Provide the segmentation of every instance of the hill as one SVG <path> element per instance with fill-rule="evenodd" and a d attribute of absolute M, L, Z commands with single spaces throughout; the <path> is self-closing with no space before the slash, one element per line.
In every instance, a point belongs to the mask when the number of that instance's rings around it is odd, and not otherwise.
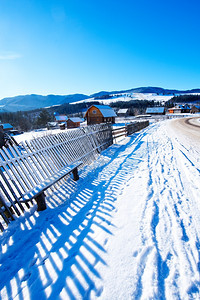
<path fill-rule="evenodd" d="M 138 87 L 140 88 L 135 88 L 126 90 L 114 91 L 109 92 L 105 91 L 102 91 L 98 93 L 91 95 L 91 97 L 100 97 L 104 95 L 118 94 L 129 93 L 133 93 L 152 94 L 166 95 L 181 94 L 185 94 L 200 93 L 200 89 L 185 90 L 167 89 L 162 88 L 158 87 Z"/>
<path fill-rule="evenodd" d="M 48 107 L 56 105 L 60 105 L 66 103 L 71 103 L 89 98 L 87 95 L 80 94 L 64 95 L 49 95 L 45 96 L 33 94 L 29 95 L 24 95 L 13 97 L 5 98 L 0 101 L 0 112 L 6 112 L 4 111 L 11 112 L 22 111 L 35 110 L 33 109 Z"/>
<path fill-rule="evenodd" d="M 140 87 L 127 90 L 115 91 L 101 91 L 90 96 L 82 94 L 62 95 L 48 95 L 46 96 L 33 94 L 27 95 L 23 95 L 12 97 L 5 98 L 0 101 L 0 112 L 7 112 L 26 111 L 58 105 L 61 105 L 65 103 L 78 103 L 81 101 L 87 101 L 89 102 L 99 98 L 103 99 L 104 97 L 113 96 L 106 104 L 108 104 L 113 101 L 124 101 L 125 94 L 129 94 L 125 101 L 136 100 L 145 100 L 166 101 L 175 95 L 186 94 L 200 93 L 200 89 L 185 90 L 183 91 L 172 89 L 166 89 L 158 87 Z M 119 99 L 121 95 L 123 98 Z"/>

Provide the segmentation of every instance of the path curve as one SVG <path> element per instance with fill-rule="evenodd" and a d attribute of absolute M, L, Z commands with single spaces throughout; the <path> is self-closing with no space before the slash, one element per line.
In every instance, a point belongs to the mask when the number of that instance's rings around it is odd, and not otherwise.
<path fill-rule="evenodd" d="M 177 132 L 179 134 L 183 134 L 181 135 L 185 136 L 196 143 L 198 143 L 200 146 L 200 117 L 194 117 L 192 118 L 184 118 L 172 120 L 171 124 Z"/>

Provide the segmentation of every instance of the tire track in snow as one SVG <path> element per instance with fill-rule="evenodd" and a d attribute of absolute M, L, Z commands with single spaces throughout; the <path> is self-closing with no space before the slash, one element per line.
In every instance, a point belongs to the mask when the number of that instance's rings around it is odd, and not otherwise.
<path fill-rule="evenodd" d="M 182 180 L 181 174 L 185 174 L 180 165 L 180 160 L 182 165 L 183 157 L 180 159 L 180 149 L 175 147 L 173 142 L 164 131 L 162 124 L 153 134 L 148 136 L 147 146 L 148 150 L 147 166 L 148 178 L 146 185 L 148 192 L 145 203 L 141 221 L 141 238 L 143 247 L 140 251 L 137 270 L 138 279 L 135 291 L 133 295 L 135 299 L 144 298 L 147 293 L 144 281 L 150 263 L 154 271 L 150 279 L 152 283 L 147 285 L 152 287 L 148 294 L 154 299 L 174 299 L 178 298 L 190 299 L 194 294 L 199 293 L 199 256 L 198 252 L 199 246 L 199 241 L 189 204 L 189 198 L 186 191 L 187 185 Z M 190 163 L 188 174 L 191 174 L 191 168 L 195 168 L 194 164 Z M 159 132 L 163 130 L 163 135 Z M 186 154 L 185 160 L 188 158 Z M 152 258 L 153 254 L 154 260 Z"/>

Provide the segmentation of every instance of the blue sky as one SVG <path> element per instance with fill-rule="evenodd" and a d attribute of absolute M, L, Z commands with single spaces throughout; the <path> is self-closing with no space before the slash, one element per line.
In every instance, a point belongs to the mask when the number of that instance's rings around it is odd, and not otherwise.
<path fill-rule="evenodd" d="M 188 89 L 200 87 L 200 22 L 199 18 L 200 4 L 199 0 L 181 1 L 136 0 L 129 1 L 83 0 L 0 0 L 0 99 L 7 96 L 11 96 L 34 93 L 39 94 L 66 94 L 79 93 L 90 94 L 103 90 L 117 90 L 143 86 L 157 86 L 167 88 Z"/>

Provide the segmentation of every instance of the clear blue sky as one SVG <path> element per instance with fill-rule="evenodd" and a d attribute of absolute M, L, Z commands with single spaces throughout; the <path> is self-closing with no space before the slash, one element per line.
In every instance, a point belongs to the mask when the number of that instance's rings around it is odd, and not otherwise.
<path fill-rule="evenodd" d="M 156 86 L 181 89 L 200 88 L 200 0 L 151 0 L 119 0 L 62 0 L 0 0 L 0 99 L 7 96 L 35 93 L 40 94 L 63 94 L 82 93 L 89 94 L 103 90 L 117 90 L 143 86 Z"/>

